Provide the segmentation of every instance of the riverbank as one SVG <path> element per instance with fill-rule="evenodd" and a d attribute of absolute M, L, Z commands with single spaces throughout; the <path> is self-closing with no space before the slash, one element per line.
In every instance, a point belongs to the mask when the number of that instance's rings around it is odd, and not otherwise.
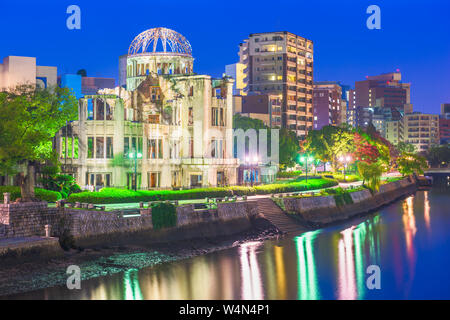
<path fill-rule="evenodd" d="M 188 240 L 143 245 L 105 245 L 100 247 L 77 250 L 73 249 L 64 253 L 62 257 L 54 258 L 45 261 L 39 260 L 29 261 L 25 263 L 0 267 L 0 299 L 7 299 L 14 298 L 14 294 L 33 291 L 54 286 L 65 286 L 67 278 L 66 270 L 69 265 L 76 265 L 80 267 L 82 280 L 105 276 L 134 269 L 138 269 L 190 258 L 238 246 L 248 241 L 262 241 L 280 237 L 281 233 L 271 224 L 266 220 L 260 217 L 255 217 L 250 229 L 233 235 L 212 237 L 205 237 Z"/>
<path fill-rule="evenodd" d="M 151 220 L 149 209 L 143 209 L 141 217 L 125 218 L 96 212 L 71 209 L 65 212 L 78 217 L 77 223 L 71 225 L 71 231 L 77 236 L 78 249 L 65 252 L 62 257 L 45 260 L 38 258 L 29 260 L 22 264 L 5 265 L 0 268 L 0 296 L 36 290 L 48 287 L 64 285 L 67 278 L 66 270 L 69 265 L 80 265 L 83 280 L 104 276 L 132 269 L 139 269 L 165 263 L 189 258 L 233 247 L 249 241 L 261 241 L 278 237 L 282 235 L 276 223 L 272 224 L 257 212 L 256 200 L 232 204 L 223 203 L 216 211 L 204 210 L 197 212 L 188 208 L 182 209 L 178 214 L 177 227 L 164 230 L 154 230 L 145 227 L 136 233 L 136 227 L 142 228 L 142 224 L 128 222 L 134 219 L 150 226 Z M 378 194 L 372 196 L 368 190 L 360 194 L 354 191 L 352 207 L 336 205 L 336 201 L 328 197 L 325 202 L 329 204 L 326 208 L 320 205 L 324 201 L 323 197 L 309 197 L 309 207 L 301 202 L 299 198 L 282 198 L 288 202 L 294 200 L 303 222 L 312 229 L 324 224 L 328 224 L 350 219 L 376 209 L 416 190 L 415 180 L 402 180 L 385 184 Z M 53 211 L 61 208 L 52 208 Z"/>
<path fill-rule="evenodd" d="M 357 216 L 365 215 L 393 202 L 409 194 L 414 193 L 417 189 L 417 180 L 411 176 L 406 178 L 381 185 L 379 191 L 373 192 L 367 189 L 350 192 L 345 190 L 340 194 L 324 196 L 298 197 L 298 196 L 283 198 L 283 204 L 284 210 L 290 215 L 307 224 L 311 227 L 318 228 L 345 221 Z"/>

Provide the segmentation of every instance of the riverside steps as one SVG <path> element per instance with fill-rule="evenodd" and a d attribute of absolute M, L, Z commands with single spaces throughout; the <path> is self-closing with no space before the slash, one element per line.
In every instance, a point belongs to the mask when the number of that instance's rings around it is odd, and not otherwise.
<path fill-rule="evenodd" d="M 286 234 L 291 233 L 299 233 L 307 231 L 305 227 L 297 223 L 297 221 L 293 218 L 288 216 L 272 199 L 268 198 L 260 198 L 257 200 L 258 208 L 258 213 L 265 218 L 282 232 Z"/>

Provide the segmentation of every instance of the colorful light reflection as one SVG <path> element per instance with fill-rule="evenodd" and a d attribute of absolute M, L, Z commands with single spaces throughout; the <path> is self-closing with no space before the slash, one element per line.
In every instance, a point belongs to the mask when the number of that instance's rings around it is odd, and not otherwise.
<path fill-rule="evenodd" d="M 239 254 L 240 254 L 241 273 L 242 285 L 242 290 L 241 294 L 243 300 L 262 300 L 264 297 L 263 293 L 261 277 L 258 263 L 256 255 L 256 249 L 262 244 L 258 242 L 249 242 L 241 245 Z"/>
<path fill-rule="evenodd" d="M 139 284 L 138 275 L 138 270 L 136 269 L 131 269 L 124 272 L 124 286 L 125 300 L 143 300 L 143 298 Z"/>
<path fill-rule="evenodd" d="M 303 300 L 315 300 L 320 299 L 320 294 L 317 283 L 316 266 L 315 267 L 313 244 L 315 238 L 320 231 L 314 231 L 312 232 L 308 232 L 300 236 L 295 238 L 297 257 L 298 285 L 298 299 Z"/>

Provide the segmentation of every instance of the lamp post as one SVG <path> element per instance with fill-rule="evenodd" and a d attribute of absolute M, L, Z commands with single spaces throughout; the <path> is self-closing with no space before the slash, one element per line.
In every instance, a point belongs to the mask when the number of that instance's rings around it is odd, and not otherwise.
<path fill-rule="evenodd" d="M 314 157 L 311 155 L 304 155 L 300 157 L 300 161 L 301 163 L 305 163 L 305 168 L 306 180 L 306 184 L 308 181 L 308 160 L 310 163 L 314 161 Z"/>
<path fill-rule="evenodd" d="M 339 157 L 340 163 L 341 161 L 344 165 L 343 173 L 344 177 L 344 183 L 346 180 L 346 168 L 348 164 L 352 159 L 349 155 L 343 156 L 342 155 Z"/>
<path fill-rule="evenodd" d="M 134 191 L 137 191 L 137 160 L 142 158 L 142 153 L 136 153 L 136 152 L 134 149 L 132 153 L 131 151 L 128 156 L 129 156 L 130 159 L 134 159 L 134 170 L 133 183 L 133 187 Z"/>

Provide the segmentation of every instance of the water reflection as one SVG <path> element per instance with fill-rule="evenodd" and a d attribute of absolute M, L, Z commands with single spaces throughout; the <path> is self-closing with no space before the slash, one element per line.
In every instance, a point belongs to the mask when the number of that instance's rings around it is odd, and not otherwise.
<path fill-rule="evenodd" d="M 203 299 L 300 299 L 304 300 L 323 299 L 424 298 L 428 297 L 450 298 L 450 278 L 448 274 L 450 259 L 446 254 L 450 249 L 450 216 L 448 212 L 450 199 L 448 191 L 433 188 L 429 191 L 418 191 L 416 195 L 397 202 L 368 217 L 293 237 L 286 237 L 279 240 L 247 243 L 238 247 L 140 270 L 130 269 L 125 272 L 82 282 L 82 290 L 69 290 L 64 286 L 16 296 L 20 298 L 57 299 Z M 382 290 L 370 290 L 366 289 L 367 267 L 374 264 L 379 265 L 382 271 Z"/>
<path fill-rule="evenodd" d="M 408 278 L 406 283 L 405 290 L 406 294 L 408 294 L 411 288 L 413 282 L 415 271 L 415 265 L 416 257 L 414 243 L 414 238 L 417 231 L 416 222 L 413 205 L 414 205 L 414 196 L 409 196 L 403 203 L 403 211 L 402 222 L 403 220 L 405 238 L 408 268 Z"/>
<path fill-rule="evenodd" d="M 256 249 L 262 244 L 258 242 L 252 242 L 250 243 L 246 243 L 241 245 L 239 253 L 240 259 L 241 269 L 242 291 L 241 290 L 242 299 L 247 300 L 259 300 L 263 299 L 263 293 L 260 272 L 258 262 L 256 258 Z"/>
<path fill-rule="evenodd" d="M 131 269 L 124 272 L 124 282 L 125 294 L 124 299 L 127 300 L 141 300 L 143 299 L 141 291 L 139 284 L 138 271 L 137 269 Z"/>
<path fill-rule="evenodd" d="M 378 264 L 380 259 L 380 236 L 378 226 L 380 219 L 378 215 L 370 219 L 365 221 L 356 226 L 352 226 L 340 232 L 340 236 L 337 247 L 338 253 L 338 299 L 345 300 L 364 299 L 366 292 L 366 267 L 372 264 Z M 369 254 L 366 254 L 367 250 Z"/>
<path fill-rule="evenodd" d="M 303 300 L 315 300 L 320 299 L 320 295 L 317 284 L 316 267 L 314 259 L 314 254 L 313 243 L 319 231 L 315 231 L 313 232 L 308 232 L 300 236 L 295 238 L 297 256 L 298 288 L 298 299 Z"/>
<path fill-rule="evenodd" d="M 279 299 L 286 299 L 287 292 L 286 289 L 286 273 L 284 265 L 284 261 L 283 252 L 284 248 L 279 246 L 274 246 L 275 263 L 276 267 L 277 289 L 279 293 Z"/>
<path fill-rule="evenodd" d="M 430 204 L 428 196 L 429 191 L 424 191 L 424 218 L 426 227 L 429 232 L 430 230 Z"/>

